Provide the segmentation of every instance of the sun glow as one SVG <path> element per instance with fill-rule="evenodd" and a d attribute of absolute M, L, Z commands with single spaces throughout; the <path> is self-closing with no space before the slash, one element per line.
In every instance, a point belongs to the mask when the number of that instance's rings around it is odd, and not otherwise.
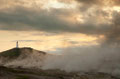
<path fill-rule="evenodd" d="M 23 31 L 21 32 L 25 34 L 24 35 L 16 31 L 15 31 L 12 33 L 9 32 L 11 31 L 0 31 L 1 41 L 0 39 L 2 47 L 0 50 L 1 51 L 3 51 L 7 49 L 13 48 L 15 45 L 15 40 L 19 40 L 20 43 L 20 47 L 31 47 L 39 50 L 46 51 L 55 51 L 57 47 L 58 48 L 65 48 L 75 46 L 84 46 L 95 45 L 97 44 L 96 41 L 98 38 L 93 36 L 89 36 L 82 34 L 64 33 L 66 34 L 62 35 L 64 34 L 52 35 L 46 35 L 46 33 L 45 32 L 41 32 L 41 34 L 38 30 L 38 32 L 31 32 Z M 9 43 L 8 47 L 6 47 L 8 43 Z M 29 39 L 33 41 L 28 41 L 26 40 L 30 40 Z M 35 35 L 38 34 L 40 35 Z M 12 38 L 10 37 L 13 36 Z M 3 34 L 5 35 L 2 35 Z M 22 40 L 24 41 L 21 41 Z"/>
<path fill-rule="evenodd" d="M 116 7 L 113 7 L 114 10 L 120 12 L 120 7 L 114 6 Z"/>
<path fill-rule="evenodd" d="M 53 1 L 49 0 L 48 1 L 48 2 L 43 4 L 43 6 L 45 9 L 54 8 L 58 9 L 61 8 L 69 8 L 67 9 L 71 8 L 75 8 L 76 7 L 76 3 L 75 2 L 71 4 L 63 3 L 56 0 L 51 0 Z"/>

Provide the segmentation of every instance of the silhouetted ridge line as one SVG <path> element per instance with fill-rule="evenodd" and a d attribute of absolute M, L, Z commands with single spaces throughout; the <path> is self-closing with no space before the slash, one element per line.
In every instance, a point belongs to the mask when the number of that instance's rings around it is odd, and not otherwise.
<path fill-rule="evenodd" d="M 29 47 L 25 47 L 21 48 L 13 48 L 9 50 L 4 51 L 0 53 L 0 58 L 1 56 L 4 57 L 9 57 L 7 58 L 11 57 L 9 58 L 14 57 L 12 58 L 20 56 L 22 52 L 23 53 L 28 53 L 26 52 L 30 53 L 34 53 L 34 51 L 38 51 L 37 52 L 45 55 L 46 53 L 42 51 L 39 51 Z"/>

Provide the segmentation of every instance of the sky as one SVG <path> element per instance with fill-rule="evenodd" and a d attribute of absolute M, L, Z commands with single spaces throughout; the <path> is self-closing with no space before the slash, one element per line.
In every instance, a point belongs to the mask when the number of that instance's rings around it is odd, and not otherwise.
<path fill-rule="evenodd" d="M 16 41 L 19 41 L 19 46 L 22 47 L 31 47 L 35 49 L 44 51 L 49 52 L 61 51 L 65 48 L 69 48 L 73 47 L 76 48 L 86 46 L 103 45 L 110 44 L 108 45 L 118 44 L 120 41 L 120 0 L 0 0 L 0 51 L 2 51 L 13 48 L 16 46 Z"/>

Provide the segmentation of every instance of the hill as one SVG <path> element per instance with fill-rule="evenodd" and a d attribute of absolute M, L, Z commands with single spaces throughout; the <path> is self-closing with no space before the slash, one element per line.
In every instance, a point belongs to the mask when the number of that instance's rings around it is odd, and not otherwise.
<path fill-rule="evenodd" d="M 44 55 L 47 53 L 45 52 L 36 50 L 28 47 L 23 47 L 25 48 L 14 48 L 6 51 L 0 52 L 0 57 L 6 57 L 11 58 L 15 58 L 21 55 L 22 54 L 27 54 L 25 53 L 30 54 L 36 52 L 37 52 Z"/>
<path fill-rule="evenodd" d="M 50 54 L 48 54 L 45 52 L 36 50 L 31 48 L 25 47 L 23 48 L 15 48 L 5 51 L 1 52 L 0 55 L 0 65 L 5 66 L 10 66 L 19 67 L 17 66 L 23 67 L 27 67 L 25 66 L 29 67 L 28 66 L 30 67 L 37 66 L 39 65 L 40 67 L 43 61 L 44 61 L 45 57 L 49 55 Z"/>

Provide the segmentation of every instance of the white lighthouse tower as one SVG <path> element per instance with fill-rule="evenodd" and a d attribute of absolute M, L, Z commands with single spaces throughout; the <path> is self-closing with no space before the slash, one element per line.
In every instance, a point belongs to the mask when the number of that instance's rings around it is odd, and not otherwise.
<path fill-rule="evenodd" d="M 16 44 L 16 48 L 19 48 L 19 44 L 17 40 Z"/>

